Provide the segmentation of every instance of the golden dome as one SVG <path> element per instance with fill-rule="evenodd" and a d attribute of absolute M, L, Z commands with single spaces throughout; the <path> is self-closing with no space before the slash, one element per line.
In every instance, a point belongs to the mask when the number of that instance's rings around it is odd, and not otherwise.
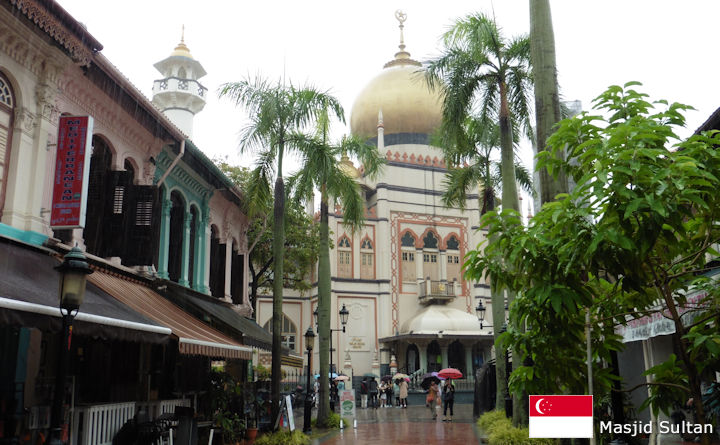
<path fill-rule="evenodd" d="M 348 176 L 352 178 L 356 178 L 360 177 L 360 173 L 349 158 L 346 153 L 343 153 L 339 165 L 340 169 Z"/>
<path fill-rule="evenodd" d="M 361 91 L 352 108 L 350 123 L 352 135 L 364 138 L 377 137 L 378 113 L 382 112 L 385 135 L 401 133 L 409 133 L 432 134 L 440 125 L 442 118 L 442 105 L 441 94 L 436 90 L 431 91 L 425 82 L 421 64 L 410 58 L 410 54 L 406 52 L 402 34 L 402 24 L 405 19 L 404 14 L 399 11 L 395 14 L 401 24 L 400 28 L 401 32 L 400 51 L 395 54 L 395 58 L 386 64 L 382 72 L 378 75 Z"/>
<path fill-rule="evenodd" d="M 189 49 L 186 45 L 184 41 L 184 24 L 182 27 L 181 41 L 175 48 L 169 57 L 178 56 L 185 57 L 193 59 Z"/>

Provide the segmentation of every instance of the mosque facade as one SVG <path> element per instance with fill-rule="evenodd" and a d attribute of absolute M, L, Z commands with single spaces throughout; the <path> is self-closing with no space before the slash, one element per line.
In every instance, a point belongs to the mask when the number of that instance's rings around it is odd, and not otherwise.
<path fill-rule="evenodd" d="M 468 194 L 465 210 L 445 207 L 442 202 L 443 183 L 447 169 L 440 149 L 430 144 L 431 135 L 441 123 L 442 110 L 439 92 L 429 90 L 419 71 L 423 66 L 406 51 L 402 35 L 404 16 L 399 14 L 401 41 L 398 52 L 364 88 L 351 108 L 351 134 L 370 141 L 387 161 L 381 173 L 374 178 L 364 175 L 362 166 L 356 166 L 345 156 L 341 161 L 345 170 L 359 182 L 366 199 L 366 218 L 363 228 L 353 233 L 343 226 L 342 208 L 336 207 L 329 217 L 332 245 L 330 253 L 332 279 L 331 320 L 333 352 L 331 362 L 335 371 L 358 376 L 368 372 L 384 375 L 397 370 L 405 373 L 435 371 L 447 367 L 456 367 L 468 376 L 490 358 L 492 343 L 492 320 L 486 320 L 482 329 L 474 310 L 479 298 L 489 307 L 489 285 L 463 279 L 463 257 L 485 238 L 479 229 L 478 193 Z M 303 352 L 302 334 L 312 321 L 317 302 L 317 289 L 307 299 L 286 294 L 284 303 L 285 339 L 292 338 L 297 350 Z M 271 297 L 258 299 L 257 320 L 260 325 L 268 324 L 272 314 Z M 343 306 L 350 312 L 344 332 L 338 314 Z"/>

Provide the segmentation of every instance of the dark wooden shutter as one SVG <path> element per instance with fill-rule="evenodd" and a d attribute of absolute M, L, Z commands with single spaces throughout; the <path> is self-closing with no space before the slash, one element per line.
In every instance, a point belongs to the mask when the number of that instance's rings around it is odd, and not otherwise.
<path fill-rule="evenodd" d="M 157 187 L 153 186 L 133 186 L 129 195 L 128 216 L 125 222 L 125 233 L 123 263 L 128 266 L 151 265 L 157 263 L 157 254 L 159 242 L 160 222 L 160 208 Z"/>
<path fill-rule="evenodd" d="M 101 256 L 106 257 L 118 256 L 122 257 L 123 253 L 125 220 L 129 211 L 129 199 L 132 187 L 132 176 L 130 172 L 124 171 L 110 171 L 106 180 L 105 203 L 103 211 L 103 222 L 101 233 L 103 240 L 101 246 Z"/>
<path fill-rule="evenodd" d="M 212 297 L 220 298 L 224 298 L 225 282 L 225 260 L 226 244 L 220 244 L 218 238 L 212 238 L 211 243 L 210 268 L 210 275 L 209 279 Z"/>
<path fill-rule="evenodd" d="M 231 277 L 231 292 L 232 302 L 235 304 L 242 304 L 243 290 L 243 262 L 244 256 L 240 254 L 232 254 Z"/>

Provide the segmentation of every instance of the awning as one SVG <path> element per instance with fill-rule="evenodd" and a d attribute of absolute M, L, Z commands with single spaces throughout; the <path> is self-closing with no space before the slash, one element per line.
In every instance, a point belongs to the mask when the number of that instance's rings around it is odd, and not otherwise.
<path fill-rule="evenodd" d="M 113 275 L 104 271 L 97 271 L 88 276 L 88 280 L 124 304 L 162 325 L 171 329 L 173 335 L 177 337 L 179 342 L 179 350 L 181 354 L 198 355 L 221 358 L 251 359 L 252 350 L 194 317 L 138 281 L 119 275 Z"/>
<path fill-rule="evenodd" d="M 53 268 L 59 264 L 56 251 L 29 245 L 0 237 L 0 324 L 37 328 L 47 332 L 60 332 L 61 322 L 59 306 L 59 273 Z M 89 336 L 102 339 L 156 343 L 168 342 L 171 330 L 134 311 L 92 284 L 88 283 L 84 301 L 74 322 L 74 335 Z"/>
<path fill-rule="evenodd" d="M 244 344 L 271 351 L 272 347 L 272 335 L 260 326 L 253 320 L 246 317 L 234 311 L 230 304 L 219 300 L 192 295 L 188 289 L 171 282 L 165 282 L 167 286 L 167 296 L 178 303 L 183 309 L 187 310 L 196 315 L 200 314 L 207 315 L 221 322 L 229 328 L 237 331 L 242 334 Z M 283 355 L 289 355 L 289 349 L 283 348 Z"/>

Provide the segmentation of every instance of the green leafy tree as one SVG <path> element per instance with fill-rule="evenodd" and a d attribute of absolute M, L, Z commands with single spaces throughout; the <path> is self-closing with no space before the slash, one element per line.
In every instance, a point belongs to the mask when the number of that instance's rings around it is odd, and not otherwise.
<path fill-rule="evenodd" d="M 500 241 L 471 253 L 467 265 L 474 275 L 488 274 L 498 282 L 521 293 L 510 315 L 528 323 L 526 334 L 512 329 L 501 340 L 528 354 L 533 362 L 514 370 L 510 389 L 539 393 L 549 390 L 575 392 L 586 390 L 584 371 L 584 319 L 589 310 L 592 333 L 594 387 L 607 391 L 613 377 L 599 365 L 622 346 L 614 326 L 659 310 L 674 323 L 673 345 L 677 356 L 647 371 L 653 378 L 650 401 L 654 410 L 665 410 L 692 397 L 696 421 L 703 422 L 707 415 L 700 390 L 701 373 L 718 369 L 720 290 L 715 281 L 706 275 L 719 271 L 708 259 L 718 257 L 717 245 L 720 235 L 720 133 L 699 134 L 682 141 L 675 131 L 686 123 L 682 113 L 691 107 L 665 101 L 649 102 L 646 95 L 635 90 L 636 83 L 611 87 L 595 100 L 595 106 L 604 116 L 586 114 L 563 121 L 548 142 L 550 151 L 539 155 L 539 164 L 553 173 L 562 170 L 578 184 L 572 192 L 544 205 L 526 229 L 519 224 L 516 211 L 490 212 L 482 221 Z M 701 292 L 699 300 L 691 304 L 687 297 L 690 292 Z M 555 156 L 559 150 L 567 150 L 567 161 Z M 703 436 L 703 443 L 709 443 L 709 437 Z"/>
<path fill-rule="evenodd" d="M 504 209 L 519 210 L 518 194 L 515 174 L 514 138 L 517 128 L 523 128 L 527 136 L 532 140 L 528 94 L 530 90 L 530 43 L 526 35 L 507 39 L 495 21 L 484 14 L 478 13 L 458 20 L 443 37 L 444 48 L 441 55 L 429 62 L 426 72 L 426 79 L 430 87 L 443 89 L 443 107 L 442 130 L 451 142 L 461 136 L 466 119 L 477 109 L 481 125 L 497 124 L 499 128 L 501 156 L 502 204 Z M 496 346 L 497 392 L 496 407 L 502 410 L 507 392 L 507 384 L 503 370 L 506 352 Z M 504 303 L 500 289 L 492 292 L 493 330 L 496 340 L 501 328 L 500 320 L 504 319 Z M 512 295 L 508 293 L 508 300 L 512 300 Z"/>
<path fill-rule="evenodd" d="M 257 210 L 255 206 L 268 202 L 272 191 L 273 197 L 273 277 L 284 277 L 285 230 L 285 186 L 283 176 L 283 162 L 285 155 L 297 151 L 290 138 L 293 133 L 301 131 L 313 123 L 320 113 L 329 110 L 339 117 L 343 116 L 342 107 L 335 98 L 312 87 L 297 88 L 293 85 L 287 86 L 279 82 L 273 84 L 259 77 L 254 80 L 247 79 L 222 85 L 218 96 L 228 98 L 246 110 L 250 121 L 240 132 L 240 152 L 255 151 L 257 155 L 256 166 L 252 172 L 247 194 L 251 203 L 249 216 L 253 217 Z M 281 356 L 282 352 L 281 323 L 282 319 L 283 281 L 275 279 L 273 283 L 273 310 L 272 379 L 271 384 L 272 418 L 276 419 L 280 408 Z M 270 186 L 274 175 L 274 187 Z"/>
<path fill-rule="evenodd" d="M 554 34 L 551 11 L 549 0 L 529 0 L 530 16 L 530 52 L 532 63 L 535 105 L 536 129 L 536 150 L 541 151 L 546 150 L 546 142 L 548 138 L 554 131 L 554 126 L 563 118 L 558 89 Z M 560 193 L 567 193 L 568 189 L 567 180 L 563 172 L 558 172 L 557 178 L 552 178 L 545 169 L 541 169 L 540 174 L 540 195 L 541 203 L 550 202 Z"/>
<path fill-rule="evenodd" d="M 284 266 L 284 288 L 297 290 L 302 292 L 309 290 L 311 286 L 309 274 L 317 261 L 319 249 L 319 229 L 300 203 L 290 199 L 286 204 L 286 226 Z M 264 203 L 254 203 L 256 216 L 250 220 L 247 233 L 248 243 L 250 282 L 249 296 L 254 312 L 256 309 L 258 291 L 271 291 L 273 283 L 272 263 L 273 265 L 272 247 L 273 235 L 270 229 L 273 225 L 272 200 Z M 248 190 L 251 172 L 248 168 L 231 165 L 225 160 L 215 160 L 216 166 L 242 190 Z M 243 210 L 248 214 L 250 202 L 246 197 L 243 201 Z"/>
<path fill-rule="evenodd" d="M 318 266 L 318 314 L 320 373 L 319 390 L 318 425 L 327 426 L 330 413 L 328 388 L 329 362 L 330 313 L 331 307 L 331 275 L 329 255 L 330 242 L 328 221 L 330 205 L 338 202 L 342 208 L 343 222 L 354 232 L 362 226 L 366 210 L 364 197 L 359 184 L 353 176 L 349 175 L 343 162 L 348 154 L 357 157 L 362 164 L 366 175 L 374 176 L 384 161 L 379 156 L 376 147 L 351 137 L 345 137 L 338 143 L 331 142 L 329 137 L 330 117 L 327 112 L 320 114 L 316 134 L 310 137 L 304 134 L 294 134 L 294 142 L 301 154 L 302 167 L 289 181 L 289 186 L 300 200 L 312 199 L 316 189 L 320 192 L 320 248 Z"/>

